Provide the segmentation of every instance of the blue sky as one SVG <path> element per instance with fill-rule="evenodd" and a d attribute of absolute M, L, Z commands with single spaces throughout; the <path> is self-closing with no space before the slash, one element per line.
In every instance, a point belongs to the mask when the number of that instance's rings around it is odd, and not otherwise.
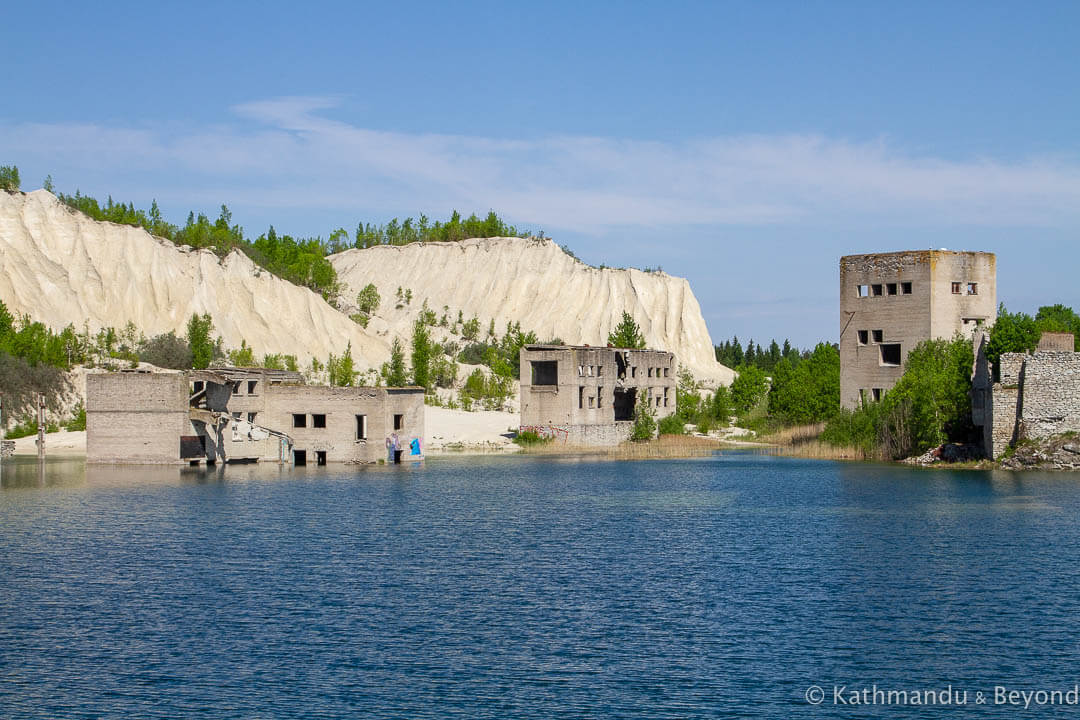
<path fill-rule="evenodd" d="M 0 84 L 0 164 L 18 164 L 27 190 L 51 173 L 57 188 L 148 204 L 156 197 L 167 217 L 181 223 L 189 208 L 213 214 L 223 201 L 249 233 L 270 225 L 293 234 L 326 236 L 331 229 L 408 215 L 495 210 L 517 224 L 543 230 L 591 264 L 657 266 L 690 279 L 714 339 L 789 337 L 800 346 L 838 334 L 837 261 L 841 254 L 923 247 L 990 250 L 999 254 L 999 298 L 1017 310 L 1060 301 L 1080 308 L 1075 269 L 1080 265 L 1080 42 L 1080 3 L 462 3 L 200 3 L 18 4 L 5 9 L 0 38 L 7 60 Z"/>

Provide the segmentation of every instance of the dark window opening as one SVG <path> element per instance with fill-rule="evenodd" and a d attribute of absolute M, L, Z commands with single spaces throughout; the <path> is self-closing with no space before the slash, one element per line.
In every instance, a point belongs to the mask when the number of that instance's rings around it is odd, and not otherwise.
<path fill-rule="evenodd" d="M 327 451 L 315 451 L 316 459 L 316 465 L 321 466 L 325 466 L 327 463 Z"/>
<path fill-rule="evenodd" d="M 603 375 L 603 365 L 598 365 L 596 369 L 597 371 L 596 373 L 598 377 L 604 376 Z"/>
<path fill-rule="evenodd" d="M 857 285 L 857 297 L 862 298 L 868 297 L 869 293 L 869 285 Z"/>
<path fill-rule="evenodd" d="M 306 465 L 307 461 L 307 455 L 305 450 L 293 450 L 293 464 L 296 466 L 302 466 Z"/>
<path fill-rule="evenodd" d="M 593 409 L 594 407 L 594 397 L 590 395 L 588 398 L 588 403 L 589 409 Z"/>
<path fill-rule="evenodd" d="M 531 361 L 531 381 L 533 385 L 557 385 L 558 379 L 558 361 Z"/>
<path fill-rule="evenodd" d="M 670 368 L 666 367 L 664 369 L 664 376 L 665 378 L 669 377 L 669 372 Z"/>
<path fill-rule="evenodd" d="M 367 422 L 366 415 L 356 415 L 356 439 L 361 440 L 367 439 Z"/>
<path fill-rule="evenodd" d="M 403 450 L 393 450 L 393 464 L 401 464 L 402 460 Z"/>
<path fill-rule="evenodd" d="M 597 389 L 596 404 L 597 409 L 602 408 L 602 402 L 604 387 L 599 385 Z"/>
<path fill-rule="evenodd" d="M 312 428 L 326 428 L 326 414 L 312 414 Z"/>
<path fill-rule="evenodd" d="M 626 389 L 616 388 L 614 395 L 614 419 L 617 421 L 626 421 L 633 420 L 635 404 L 636 404 L 636 389 Z"/>
<path fill-rule="evenodd" d="M 978 293 L 977 283 L 967 283 L 967 295 L 977 295 Z"/>
<path fill-rule="evenodd" d="M 878 343 L 883 343 L 883 330 L 873 330 L 872 332 L 873 342 Z"/>
<path fill-rule="evenodd" d="M 873 284 L 871 287 L 871 291 L 873 296 L 882 296 L 882 284 Z"/>
<path fill-rule="evenodd" d="M 206 436 L 180 436 L 180 458 L 185 459 L 206 457 Z"/>
<path fill-rule="evenodd" d="M 859 345 L 864 345 L 868 344 L 869 336 L 869 331 L 865 330 L 858 330 L 857 333 L 857 340 Z"/>
<path fill-rule="evenodd" d="M 232 394 L 239 395 L 240 393 L 241 381 L 237 381 L 232 384 Z"/>
<path fill-rule="evenodd" d="M 632 365 L 631 370 L 631 377 L 634 378 L 636 377 L 636 373 L 637 367 Z"/>
<path fill-rule="evenodd" d="M 879 346 L 880 350 L 880 361 L 881 365 L 890 366 L 901 366 L 901 344 L 883 344 Z"/>
<path fill-rule="evenodd" d="M 615 355 L 617 371 L 617 379 L 625 379 L 626 373 L 626 360 L 623 354 L 617 352 Z"/>
<path fill-rule="evenodd" d="M 404 414 L 395 414 L 393 417 L 393 428 L 395 431 L 403 429 L 404 425 Z"/>
<path fill-rule="evenodd" d="M 293 422 L 293 428 L 307 428 L 306 414 L 292 414 Z"/>
<path fill-rule="evenodd" d="M 872 397 L 874 402 L 878 402 L 882 399 L 882 395 L 883 391 L 881 388 L 872 388 Z"/>
<path fill-rule="evenodd" d="M 951 290 L 952 294 L 961 294 L 961 282 L 951 282 Z"/>
<path fill-rule="evenodd" d="M 902 282 L 901 285 L 901 294 L 908 295 L 912 294 L 912 282 Z"/>
<path fill-rule="evenodd" d="M 256 393 L 257 381 L 249 380 L 247 384 L 247 394 L 251 395 Z"/>
<path fill-rule="evenodd" d="M 898 287 L 896 283 L 887 283 L 886 288 L 887 295 L 892 296 L 898 295 L 897 294 Z"/>
<path fill-rule="evenodd" d="M 584 409 L 584 398 L 585 386 L 579 386 L 579 409 Z"/>
<path fill-rule="evenodd" d="M 193 381 L 193 393 L 199 393 L 204 389 L 205 385 L 205 381 Z"/>
<path fill-rule="evenodd" d="M 247 415 L 247 421 L 250 423 L 254 424 L 257 414 L 258 413 L 253 412 L 249 412 Z"/>

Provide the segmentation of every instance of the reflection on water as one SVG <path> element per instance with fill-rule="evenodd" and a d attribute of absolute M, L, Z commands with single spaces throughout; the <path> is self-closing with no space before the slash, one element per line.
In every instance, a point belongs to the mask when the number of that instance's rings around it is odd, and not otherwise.
<path fill-rule="evenodd" d="M 1080 615 L 1080 571 L 1073 560 L 1080 545 L 1080 481 L 1069 475 L 934 471 L 875 464 L 846 464 L 731 452 L 708 459 L 619 462 L 527 457 L 430 458 L 421 466 L 287 468 L 271 464 L 215 467 L 93 466 L 62 459 L 4 461 L 0 471 L 0 717 L 538 717 L 848 717 L 845 708 L 805 704 L 808 685 L 867 684 L 899 688 L 952 686 L 980 692 L 1001 684 L 1034 689 L 1072 683 L 1080 653 L 1071 631 Z"/>

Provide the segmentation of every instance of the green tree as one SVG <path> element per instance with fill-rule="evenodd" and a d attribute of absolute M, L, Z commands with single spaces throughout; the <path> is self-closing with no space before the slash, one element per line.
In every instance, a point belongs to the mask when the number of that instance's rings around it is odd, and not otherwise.
<path fill-rule="evenodd" d="M 414 385 L 426 388 L 431 388 L 430 367 L 432 356 L 432 349 L 430 335 L 427 327 L 420 317 L 414 323 L 412 339 L 411 367 Z"/>
<path fill-rule="evenodd" d="M 608 344 L 616 348 L 640 349 L 645 348 L 645 339 L 641 332 L 639 327 L 631 315 L 627 312 L 623 311 L 621 320 L 609 335 L 607 340 Z"/>
<path fill-rule="evenodd" d="M 997 320 L 990 331 L 990 337 L 985 350 L 987 358 L 994 366 L 996 371 L 1001 354 L 1012 352 L 1026 352 L 1034 350 L 1037 346 L 1039 337 L 1039 330 L 1035 319 L 1023 312 L 1009 313 L 1003 303 L 999 307 Z"/>
<path fill-rule="evenodd" d="M 199 315 L 193 314 L 188 322 L 186 339 L 192 355 L 192 368 L 197 369 L 206 369 L 214 359 L 215 349 L 215 344 L 211 338 L 213 327 L 212 319 L 209 314 Z"/>
<path fill-rule="evenodd" d="M 401 387 L 406 385 L 408 381 L 406 373 L 405 358 L 403 346 L 398 338 L 394 338 L 391 348 L 390 360 L 384 366 L 384 370 L 383 374 L 384 380 L 389 387 Z"/>
<path fill-rule="evenodd" d="M 747 412 L 757 405 L 766 395 L 768 391 L 768 379 L 764 372 L 756 366 L 744 365 L 737 368 L 737 375 L 731 385 L 732 402 L 738 412 Z"/>
<path fill-rule="evenodd" d="M 358 294 L 356 300 L 359 311 L 368 315 L 376 311 L 380 304 L 381 300 L 380 296 L 376 287 L 373 283 L 368 283 Z"/>
<path fill-rule="evenodd" d="M 339 356 L 330 355 L 327 363 L 327 367 L 329 376 L 329 384 L 333 386 L 350 387 L 354 385 L 357 374 L 355 367 L 354 360 L 351 353 L 351 340 L 347 345 L 343 354 Z"/>
<path fill-rule="evenodd" d="M 192 352 L 186 340 L 178 337 L 172 331 L 141 341 L 138 348 L 138 355 L 140 360 L 162 368 L 176 369 L 180 370 L 192 368 L 193 364 Z"/>
<path fill-rule="evenodd" d="M 823 422 L 833 418 L 840 410 L 840 362 L 838 349 L 831 344 L 819 343 L 809 357 L 793 367 L 787 358 L 780 358 L 773 370 L 771 387 L 768 397 L 770 415 L 794 424 Z"/>
<path fill-rule="evenodd" d="M 733 402 L 730 389 L 726 386 L 720 385 L 713 394 L 710 399 L 710 411 L 714 419 L 721 423 L 722 427 L 726 427 L 730 425 L 730 419 L 734 412 Z"/>
<path fill-rule="evenodd" d="M 42 186 L 47 192 L 54 193 L 55 188 L 54 187 L 52 178 L 50 173 L 45 179 Z"/>
<path fill-rule="evenodd" d="M 1071 308 L 1058 303 L 1052 306 L 1040 307 L 1035 317 L 1036 324 L 1040 332 L 1051 332 L 1072 333 L 1074 337 L 1074 350 L 1080 351 L 1080 316 Z"/>
<path fill-rule="evenodd" d="M 251 348 L 246 344 L 246 340 L 242 339 L 242 343 L 240 348 L 236 350 L 232 350 L 227 353 L 230 364 L 236 367 L 251 367 L 255 366 L 255 361 L 254 354 Z"/>
<path fill-rule="evenodd" d="M 0 190 L 13 191 L 19 191 L 21 183 L 18 168 L 13 165 L 11 166 L 0 166 Z"/>
<path fill-rule="evenodd" d="M 657 433 L 657 424 L 654 412 L 647 393 L 640 390 L 634 412 L 634 419 L 631 434 L 631 440 L 639 441 L 651 439 Z"/>

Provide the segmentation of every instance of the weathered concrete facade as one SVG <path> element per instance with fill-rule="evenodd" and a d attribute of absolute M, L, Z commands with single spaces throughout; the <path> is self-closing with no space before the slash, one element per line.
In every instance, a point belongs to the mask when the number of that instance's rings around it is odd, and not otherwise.
<path fill-rule="evenodd" d="M 335 462 L 372 462 L 422 458 L 424 425 L 423 389 L 417 388 L 330 387 L 305 385 L 300 374 L 274 370 L 222 368 L 188 373 L 168 372 L 129 372 L 87 375 L 87 462 L 136 463 L 239 462 L 282 462 L 302 465 Z"/>
<path fill-rule="evenodd" d="M 840 260 L 840 310 L 841 405 L 847 408 L 856 408 L 861 402 L 877 400 L 900 379 L 908 354 L 919 342 L 934 338 L 950 338 L 959 333 L 972 337 L 979 327 L 991 325 L 996 318 L 996 260 L 993 253 L 926 250 L 844 256 Z"/>
<path fill-rule="evenodd" d="M 984 349 L 985 339 L 978 355 L 976 376 L 973 382 L 973 422 L 983 427 L 984 453 L 991 458 L 996 458 L 1021 438 L 1044 439 L 1068 432 L 1080 432 L 1080 354 L 1071 350 L 1038 350 L 1033 353 L 1003 353 L 999 360 L 999 382 L 993 382 Z M 1072 347 L 1072 336 L 1068 335 L 1068 343 Z"/>
<path fill-rule="evenodd" d="M 658 350 L 635 350 L 582 346 L 555 346 L 532 345 L 522 348 L 519 358 L 521 374 L 521 429 L 531 429 L 571 444 L 592 445 L 615 445 L 629 438 L 633 423 L 634 406 L 643 397 L 659 419 L 675 413 L 676 407 L 676 359 L 672 353 Z"/>

